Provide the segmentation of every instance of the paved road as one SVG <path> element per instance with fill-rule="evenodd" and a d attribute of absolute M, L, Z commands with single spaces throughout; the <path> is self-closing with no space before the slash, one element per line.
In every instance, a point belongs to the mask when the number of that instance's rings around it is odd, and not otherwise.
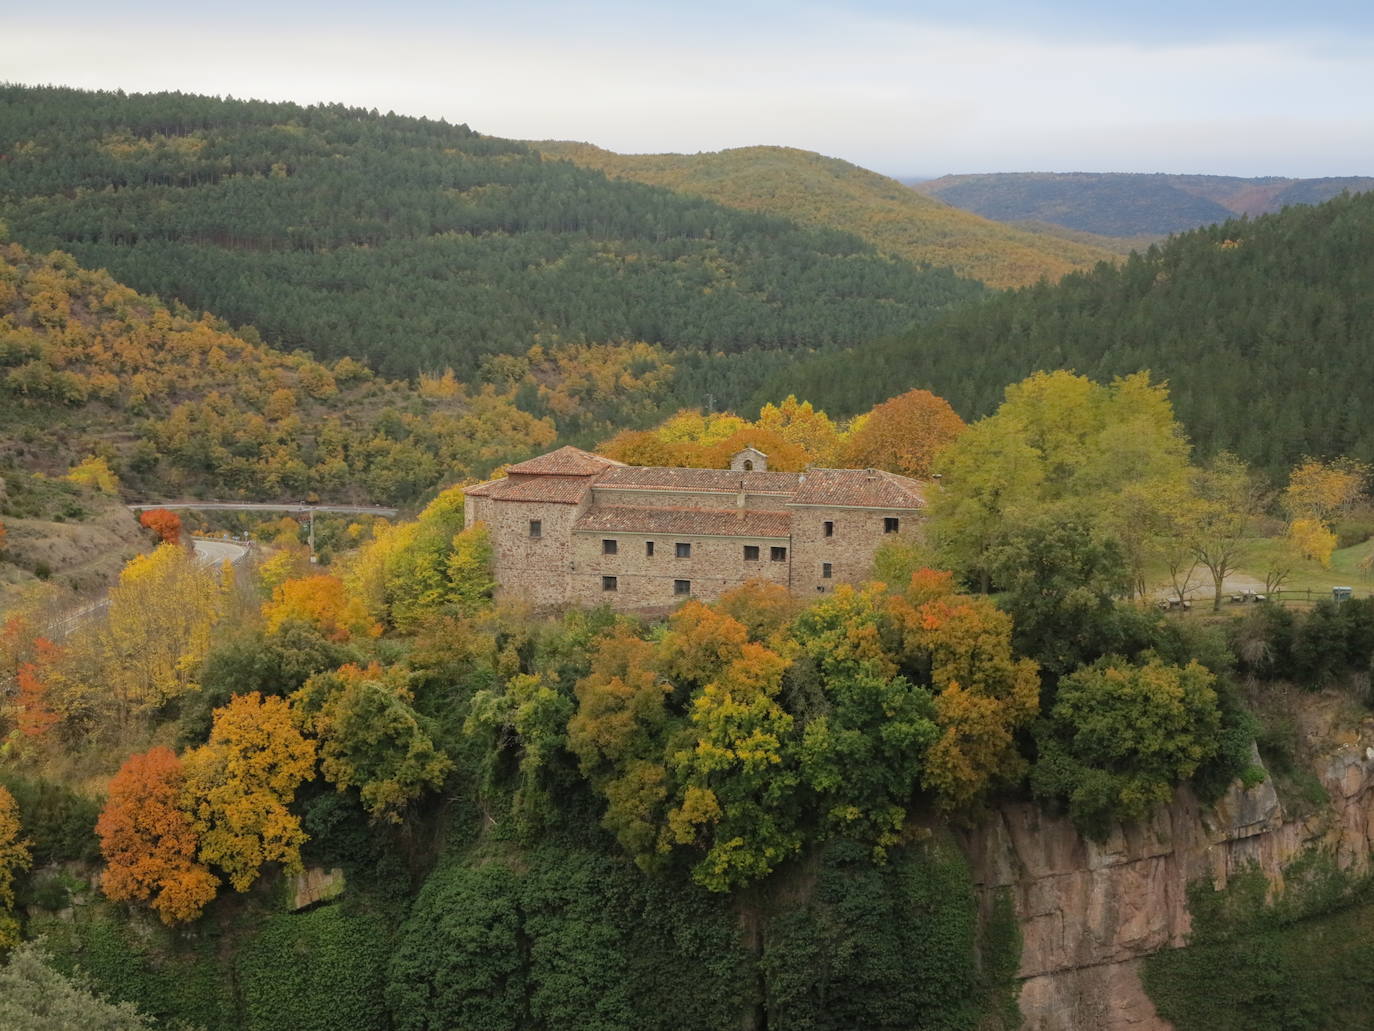
<path fill-rule="evenodd" d="M 207 566 L 220 567 L 226 561 L 237 564 L 249 554 L 248 546 L 231 541 L 209 538 L 193 538 L 192 544 L 200 563 Z M 46 635 L 55 641 L 65 637 L 85 622 L 98 617 L 109 607 L 108 595 L 98 601 L 66 613 L 48 625 Z"/>
<path fill-rule="evenodd" d="M 295 503 L 261 503 L 205 501 L 187 501 L 183 502 L 149 502 L 128 504 L 128 509 L 135 511 L 157 508 L 173 510 L 226 511 L 277 511 L 295 513 L 321 512 L 326 513 L 378 515 L 390 518 L 397 516 L 398 509 L 373 506 L 361 506 Z"/>

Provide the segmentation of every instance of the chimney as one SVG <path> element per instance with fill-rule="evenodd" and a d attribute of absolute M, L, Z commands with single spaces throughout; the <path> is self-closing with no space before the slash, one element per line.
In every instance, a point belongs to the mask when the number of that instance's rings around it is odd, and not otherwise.
<path fill-rule="evenodd" d="M 745 511 L 746 500 L 745 481 L 742 476 L 739 481 L 739 487 L 737 497 L 737 516 L 742 519 Z"/>

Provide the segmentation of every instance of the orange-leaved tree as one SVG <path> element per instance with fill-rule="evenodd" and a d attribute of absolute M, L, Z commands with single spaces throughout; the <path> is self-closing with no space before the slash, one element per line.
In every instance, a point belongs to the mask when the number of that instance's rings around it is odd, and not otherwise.
<path fill-rule="evenodd" d="M 940 733 L 927 754 L 921 782 L 935 793 L 938 806 L 947 811 L 967 809 L 980 803 L 994 786 L 1018 781 L 1026 769 L 1015 745 L 1015 732 L 1027 726 L 1038 713 L 1040 682 L 1036 662 L 1013 656 L 1011 644 L 1012 619 L 986 598 L 954 595 L 951 574 L 921 569 L 914 574 L 904 593 L 890 600 L 891 611 L 901 629 L 904 666 L 924 671 L 934 695 L 935 721 Z"/>
<path fill-rule="evenodd" d="M 224 707 L 216 710 L 208 743 L 185 755 L 186 796 L 194 830 L 200 841 L 199 860 L 223 870 L 236 890 L 245 891 L 254 883 L 264 862 L 280 862 L 289 870 L 300 870 L 300 847 L 307 838 L 298 819 L 288 809 L 300 784 L 314 775 L 316 746 L 299 732 L 286 700 L 276 697 L 263 698 L 257 692 L 235 697 Z"/>
<path fill-rule="evenodd" d="M 39 637 L 33 642 L 33 658 L 19 665 L 16 676 L 16 722 L 18 730 L 26 737 L 41 737 L 61 718 L 50 708 L 50 686 L 53 669 L 61 655 L 61 649 L 45 638 Z"/>
<path fill-rule="evenodd" d="M 922 389 L 914 389 L 875 406 L 868 414 L 859 417 L 840 450 L 841 463 L 847 466 L 878 468 L 914 477 L 930 476 L 935 456 L 965 430 L 965 423 L 944 399 Z"/>
<path fill-rule="evenodd" d="M 107 865 L 101 884 L 104 894 L 116 901 L 147 901 L 167 925 L 193 920 L 215 896 L 219 881 L 197 858 L 199 842 L 184 803 L 184 770 L 180 759 L 168 748 L 161 746 L 129 756 L 111 781 L 107 800 L 95 827 Z"/>
<path fill-rule="evenodd" d="M 327 636 L 336 641 L 344 641 L 356 636 L 377 636 L 381 628 L 371 620 L 362 601 L 349 595 L 342 580 L 332 575 L 322 574 L 284 581 L 274 589 L 271 601 L 264 604 L 262 611 L 268 633 L 275 633 L 288 621 L 303 621 L 315 625 Z"/>
<path fill-rule="evenodd" d="M 161 542 L 172 544 L 179 544 L 182 537 L 182 521 L 176 513 L 163 508 L 157 508 L 144 511 L 140 516 L 140 524 L 147 529 L 155 533 Z"/>

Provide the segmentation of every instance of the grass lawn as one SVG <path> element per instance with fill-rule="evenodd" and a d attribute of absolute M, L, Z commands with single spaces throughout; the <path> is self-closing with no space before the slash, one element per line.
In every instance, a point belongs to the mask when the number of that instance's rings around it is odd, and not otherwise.
<path fill-rule="evenodd" d="M 1334 552 L 1329 569 L 1314 561 L 1301 560 L 1294 563 L 1289 577 L 1282 586 L 1285 591 L 1310 589 L 1328 598 L 1331 587 L 1339 585 L 1354 587 L 1356 596 L 1364 596 L 1374 592 L 1374 570 L 1359 568 L 1374 552 L 1374 539 Z M 1281 538 L 1265 538 L 1254 541 L 1238 571 L 1263 581 L 1272 558 L 1280 553 L 1284 543 Z"/>

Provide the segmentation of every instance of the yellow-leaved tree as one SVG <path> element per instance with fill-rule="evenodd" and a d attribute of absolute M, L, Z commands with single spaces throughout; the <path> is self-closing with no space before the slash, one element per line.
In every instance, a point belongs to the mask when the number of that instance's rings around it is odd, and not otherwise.
<path fill-rule="evenodd" d="M 111 590 L 107 622 L 100 636 L 103 686 L 122 725 L 133 717 L 197 687 L 197 676 L 210 647 L 212 629 L 224 606 L 222 591 L 214 571 L 203 566 L 188 549 L 163 543 L 152 554 L 135 556 L 121 572 L 118 584 Z"/>
<path fill-rule="evenodd" d="M 286 700 L 276 697 L 263 698 L 257 692 L 234 697 L 227 706 L 216 710 L 208 743 L 183 756 L 185 792 L 193 830 L 200 842 L 199 860 L 223 871 L 236 891 L 246 891 L 256 880 L 264 862 L 278 862 L 292 872 L 300 869 L 300 848 L 307 838 L 297 817 L 288 810 L 301 783 L 314 775 L 316 745 L 300 733 Z"/>
<path fill-rule="evenodd" d="M 72 468 L 66 475 L 67 480 L 80 486 L 87 487 L 108 495 L 117 494 L 119 487 L 118 480 L 103 457 L 91 456 Z"/>

